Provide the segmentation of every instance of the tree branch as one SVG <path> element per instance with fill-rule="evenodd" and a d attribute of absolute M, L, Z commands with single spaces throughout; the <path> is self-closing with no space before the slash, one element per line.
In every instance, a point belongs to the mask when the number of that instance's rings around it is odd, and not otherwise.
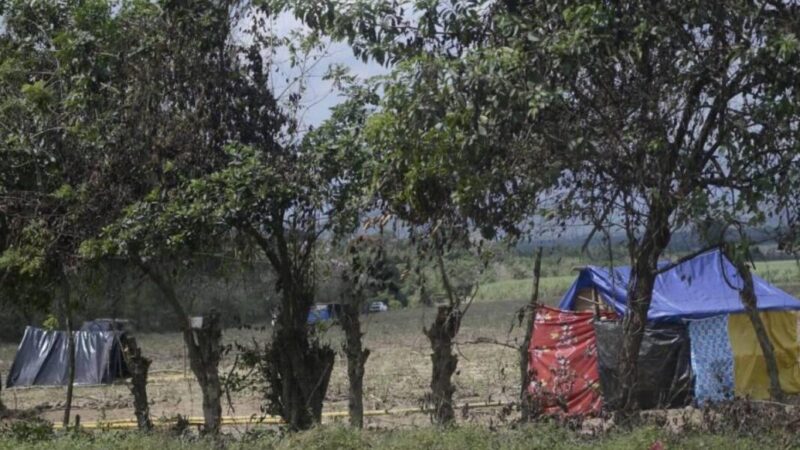
<path fill-rule="evenodd" d="M 184 332 L 191 329 L 191 320 L 177 297 L 177 295 L 171 283 L 166 280 L 161 274 L 154 270 L 137 255 L 132 258 L 135 265 L 141 269 L 156 285 L 162 293 L 170 306 L 178 317 L 181 328 Z"/>

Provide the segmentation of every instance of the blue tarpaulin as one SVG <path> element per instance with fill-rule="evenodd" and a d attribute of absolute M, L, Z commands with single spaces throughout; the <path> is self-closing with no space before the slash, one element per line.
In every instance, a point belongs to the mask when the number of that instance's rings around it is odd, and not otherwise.
<path fill-rule="evenodd" d="M 307 320 L 307 324 L 314 324 L 318 322 L 330 320 L 331 318 L 330 310 L 325 307 L 313 307 L 309 312 Z"/>
<path fill-rule="evenodd" d="M 717 315 L 743 312 L 744 308 L 741 302 L 738 289 L 742 286 L 742 281 L 733 264 L 718 250 L 712 250 L 682 263 L 657 276 L 647 319 L 654 320 L 677 318 L 702 318 Z M 630 272 L 630 267 L 613 268 L 613 272 L 607 268 L 595 266 L 589 266 L 581 270 L 577 279 L 561 300 L 559 308 L 565 310 L 573 310 L 576 294 L 582 288 L 595 288 L 605 302 L 611 306 L 618 314 L 624 315 L 626 310 L 628 284 Z M 753 273 L 753 279 L 759 310 L 800 310 L 800 301 L 784 291 L 773 286 Z"/>

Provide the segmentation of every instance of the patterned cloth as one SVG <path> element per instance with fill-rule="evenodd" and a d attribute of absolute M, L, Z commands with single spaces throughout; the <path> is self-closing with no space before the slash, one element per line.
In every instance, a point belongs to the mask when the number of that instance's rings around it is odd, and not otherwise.
<path fill-rule="evenodd" d="M 693 371 L 695 375 L 695 398 L 698 404 L 702 404 L 708 401 L 715 402 L 732 398 L 734 393 L 734 361 L 728 331 L 729 315 L 720 315 L 711 318 L 691 321 L 688 326 L 691 345 L 691 362 Z"/>
<path fill-rule="evenodd" d="M 573 415 L 599 412 L 601 408 L 601 397 L 599 389 L 599 375 L 597 365 L 597 351 L 592 312 L 561 311 L 553 308 L 541 307 L 537 310 L 534 332 L 529 349 L 530 357 L 529 369 L 531 376 L 531 381 L 528 391 L 533 401 L 543 407 L 545 414 Z"/>

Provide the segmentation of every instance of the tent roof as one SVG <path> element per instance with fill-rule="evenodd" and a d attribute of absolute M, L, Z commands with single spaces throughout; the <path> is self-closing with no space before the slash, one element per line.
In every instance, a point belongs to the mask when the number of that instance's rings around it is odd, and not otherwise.
<path fill-rule="evenodd" d="M 742 281 L 733 264 L 718 250 L 712 250 L 682 263 L 657 276 L 651 305 L 647 318 L 653 320 L 673 318 L 699 318 L 722 314 L 743 312 L 744 308 L 740 301 L 738 288 L 742 286 Z M 613 274 L 607 267 L 589 266 L 581 270 L 577 279 L 563 297 L 559 305 L 561 309 L 572 310 L 579 289 L 595 287 L 606 302 L 620 314 L 625 314 L 627 299 L 627 289 L 630 273 L 630 267 L 613 268 Z M 753 279 L 759 310 L 800 310 L 800 301 L 784 291 L 773 286 L 753 273 Z"/>

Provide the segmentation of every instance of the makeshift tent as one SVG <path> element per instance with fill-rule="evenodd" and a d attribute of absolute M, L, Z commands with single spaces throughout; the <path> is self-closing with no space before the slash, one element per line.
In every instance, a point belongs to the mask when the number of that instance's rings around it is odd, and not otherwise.
<path fill-rule="evenodd" d="M 79 331 L 115 331 L 123 333 L 125 332 L 126 328 L 129 324 L 129 320 L 119 319 L 97 319 L 90 321 L 85 321 Z"/>
<path fill-rule="evenodd" d="M 755 398 L 769 398 L 769 381 L 762 351 L 749 318 L 743 314 L 729 315 L 728 330 L 734 362 L 734 379 L 735 393 L 740 396 L 749 396 Z M 791 313 L 774 311 L 760 313 L 760 314 L 775 353 L 781 387 L 785 392 L 796 393 L 800 392 L 800 369 L 798 359 L 797 316 Z"/>
<path fill-rule="evenodd" d="M 741 301 L 739 291 L 743 283 L 734 265 L 718 249 L 701 254 L 666 270 L 657 276 L 648 317 L 650 329 L 660 322 L 688 326 L 691 367 L 694 378 L 694 397 L 699 403 L 727 398 L 733 393 L 760 398 L 766 398 L 769 383 L 761 350 Z M 781 385 L 784 391 L 790 393 L 800 393 L 800 369 L 798 365 L 799 347 L 797 342 L 796 315 L 793 311 L 800 310 L 800 301 L 753 274 L 757 306 L 762 315 L 769 337 L 775 348 L 779 366 Z M 627 290 L 630 274 L 630 267 L 605 268 L 590 266 L 581 270 L 576 280 L 561 300 L 559 309 L 567 311 L 588 310 L 597 314 L 609 309 L 623 317 L 627 309 Z M 616 389 L 613 384 L 602 383 L 603 397 L 613 401 Z M 622 336 L 610 337 L 609 349 L 620 349 Z M 600 354 L 603 355 L 604 340 L 593 336 Z M 600 360 L 600 377 L 615 364 L 612 359 L 607 368 Z M 674 367 L 662 370 L 679 370 Z M 613 378 L 613 371 L 606 374 Z"/>
<path fill-rule="evenodd" d="M 601 313 L 598 317 L 592 311 L 564 311 L 541 306 L 537 311 L 529 353 L 529 371 L 531 378 L 528 392 L 532 400 L 545 414 L 572 415 L 596 414 L 605 406 L 612 409 L 620 406 L 618 366 L 621 336 L 621 326 L 614 313 Z M 678 324 L 659 324 L 646 329 L 640 353 L 641 370 L 635 394 L 640 405 L 645 408 L 666 407 L 685 405 L 691 397 L 692 383 L 688 334 L 685 326 Z"/>
<path fill-rule="evenodd" d="M 744 308 L 740 300 L 739 291 L 742 285 L 742 281 L 734 265 L 718 250 L 713 250 L 686 261 L 657 276 L 648 315 L 649 320 L 685 318 L 702 318 L 722 314 L 731 314 L 744 312 Z M 630 267 L 617 267 L 612 270 L 596 266 L 587 266 L 581 270 L 576 280 L 561 300 L 559 308 L 563 310 L 575 310 L 578 291 L 587 288 L 597 290 L 600 299 L 620 315 L 626 314 L 627 290 L 630 274 Z M 755 293 L 758 300 L 758 309 L 762 311 L 775 310 L 800 310 L 800 301 L 784 291 L 773 286 L 753 273 Z"/>
<path fill-rule="evenodd" d="M 42 385 L 66 385 L 68 381 L 68 341 L 66 331 L 48 331 L 33 327 L 26 328 L 7 379 L 7 387 Z M 108 331 L 74 331 L 75 347 L 75 385 L 109 384 L 118 378 L 128 377 L 129 373 L 122 354 L 121 343 L 122 332 L 114 330 Z M 84 328 L 101 325 L 95 324 L 85 325 Z"/>
<path fill-rule="evenodd" d="M 728 333 L 728 323 L 729 315 L 720 315 L 709 318 L 690 321 L 688 326 L 691 343 L 691 361 L 695 374 L 695 381 L 694 394 L 700 404 L 706 401 L 718 401 L 730 399 L 734 394 L 734 369 L 733 354 Z"/>
<path fill-rule="evenodd" d="M 648 409 L 668 407 L 679 407 L 687 405 L 692 397 L 692 376 L 689 336 L 685 324 L 657 323 L 646 326 L 639 354 L 639 368 L 633 395 L 641 408 Z M 612 321 L 601 320 L 593 322 L 596 336 L 599 372 L 604 403 L 608 409 L 617 409 L 623 406 L 619 376 L 619 362 L 621 357 L 622 327 L 621 321 Z"/>
<path fill-rule="evenodd" d="M 546 414 L 561 414 L 568 415 L 598 413 L 601 408 L 600 391 L 595 334 L 592 327 L 593 313 L 562 311 L 541 306 L 537 311 L 530 347 L 529 370 L 531 382 L 527 389 L 532 401 L 540 406 Z"/>

